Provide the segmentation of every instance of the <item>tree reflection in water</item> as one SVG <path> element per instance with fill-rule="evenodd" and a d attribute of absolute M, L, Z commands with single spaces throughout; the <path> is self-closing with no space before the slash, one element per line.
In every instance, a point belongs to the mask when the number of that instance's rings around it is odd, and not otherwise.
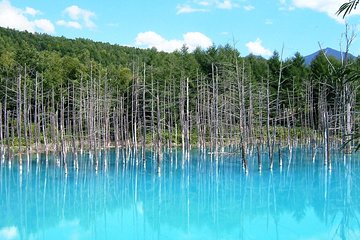
<path fill-rule="evenodd" d="M 120 235 L 125 239 L 282 239 L 312 238 L 317 239 L 356 239 L 360 237 L 359 208 L 360 167 L 358 155 L 350 156 L 334 155 L 332 171 L 326 169 L 319 153 L 314 162 L 312 152 L 308 149 L 293 149 L 292 159 L 283 152 L 283 169 L 275 165 L 272 171 L 265 168 L 267 163 L 266 154 L 262 154 L 263 162 L 262 172 L 258 171 L 256 154 L 249 158 L 249 171 L 247 175 L 243 170 L 239 156 L 234 155 L 220 156 L 207 155 L 194 151 L 188 157 L 180 152 L 164 153 L 159 175 L 155 153 L 147 152 L 146 165 L 138 163 L 141 157 L 136 160 L 131 152 L 125 151 L 101 153 L 98 171 L 96 171 L 91 156 L 78 154 L 78 169 L 75 165 L 66 176 L 62 168 L 52 163 L 57 162 L 49 156 L 48 162 L 43 157 L 38 163 L 34 161 L 20 171 L 16 164 L 10 167 L 5 160 L 0 169 L 0 239 L 61 239 L 73 236 L 79 239 L 118 239 Z"/>

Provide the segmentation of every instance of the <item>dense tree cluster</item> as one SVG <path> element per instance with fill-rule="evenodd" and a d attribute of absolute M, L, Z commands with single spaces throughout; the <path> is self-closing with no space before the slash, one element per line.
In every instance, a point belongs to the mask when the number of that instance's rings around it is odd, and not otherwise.
<path fill-rule="evenodd" d="M 209 146 L 214 153 L 223 152 L 226 147 L 239 147 L 246 167 L 246 155 L 251 147 L 263 144 L 268 148 L 270 160 L 275 148 L 280 148 L 285 143 L 289 148 L 297 143 L 325 144 L 330 140 L 342 144 L 350 140 L 350 136 L 358 125 L 356 114 L 358 90 L 355 83 L 347 81 L 349 74 L 348 70 L 360 68 L 358 59 L 350 61 L 346 59 L 342 61 L 320 54 L 308 67 L 300 53 L 296 53 L 293 57 L 283 60 L 277 51 L 268 59 L 252 55 L 242 57 L 236 48 L 230 45 L 210 47 L 189 52 L 186 46 L 172 53 L 159 52 L 155 49 L 140 49 L 96 42 L 84 39 L 73 40 L 0 28 L 0 89 L 1 93 L 0 142 L 2 155 L 8 154 L 9 158 L 17 152 L 58 151 L 62 157 L 69 151 L 76 152 L 85 148 L 95 152 L 101 148 L 116 147 L 134 147 L 135 151 L 151 147 L 161 155 L 162 149 L 180 145 L 187 151 L 192 145 L 204 149 Z"/>

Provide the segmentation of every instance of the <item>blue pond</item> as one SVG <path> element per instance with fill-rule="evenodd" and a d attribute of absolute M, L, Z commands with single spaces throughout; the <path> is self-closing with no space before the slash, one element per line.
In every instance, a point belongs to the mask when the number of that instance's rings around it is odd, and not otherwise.
<path fill-rule="evenodd" d="M 332 168 L 331 172 L 323 164 L 321 149 L 313 160 L 311 149 L 297 149 L 293 151 L 292 158 L 284 148 L 282 168 L 275 162 L 273 171 L 268 170 L 269 165 L 265 151 L 262 155 L 263 161 L 263 172 L 258 172 L 256 153 L 249 157 L 249 170 L 247 174 L 242 169 L 239 155 L 223 155 L 215 159 L 211 154 L 202 155 L 196 151 L 191 152 L 187 160 L 179 150 L 164 154 L 160 175 L 158 172 L 157 163 L 151 152 L 147 152 L 147 163 L 145 167 L 141 160 L 137 161 L 132 157 L 124 158 L 124 152 L 116 154 L 114 150 L 100 156 L 99 168 L 96 172 L 93 161 L 87 154 L 79 156 L 79 169 L 75 168 L 69 163 L 69 172 L 65 174 L 63 168 L 56 165 L 56 161 L 51 156 L 47 165 L 43 156 L 38 164 L 36 161 L 24 162 L 22 171 L 15 160 L 10 167 L 6 160 L 0 167 L 0 239 L 75 239 L 234 239 L 360 239 L 360 156 L 356 154 L 350 155 L 332 154 Z M 72 156 L 67 156 L 70 163 Z"/>

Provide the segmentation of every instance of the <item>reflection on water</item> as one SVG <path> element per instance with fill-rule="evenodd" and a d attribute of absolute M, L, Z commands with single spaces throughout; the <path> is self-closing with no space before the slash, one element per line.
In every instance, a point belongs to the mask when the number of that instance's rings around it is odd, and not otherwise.
<path fill-rule="evenodd" d="M 13 227 L 4 227 L 0 229 L 0 239 L 9 239 L 9 240 L 13 239 L 17 239 L 19 238 L 18 233 L 18 232 L 17 228 L 12 226 Z"/>
<path fill-rule="evenodd" d="M 266 154 L 263 154 L 263 171 L 258 173 L 256 153 L 249 161 L 249 171 L 246 175 L 242 169 L 240 157 L 235 155 L 220 156 L 217 160 L 210 155 L 201 155 L 197 152 L 192 152 L 189 159 L 184 159 L 181 152 L 173 151 L 173 155 L 165 154 L 161 167 L 161 174 L 158 174 L 157 161 L 149 151 L 146 166 L 131 157 L 124 157 L 124 151 L 117 154 L 113 151 L 101 157 L 97 172 L 92 157 L 85 155 L 79 156 L 79 168 L 69 169 L 69 174 L 65 174 L 62 168 L 53 163 L 55 159 L 49 159 L 47 165 L 44 158 L 37 164 L 35 160 L 21 170 L 14 162 L 11 167 L 5 162 L 0 168 L 0 239 L 360 239 L 359 213 L 360 203 L 360 158 L 356 156 L 334 156 L 332 172 L 327 171 L 319 154 L 313 163 L 311 151 L 306 149 L 296 149 L 290 162 L 284 150 L 282 168 L 275 165 L 273 171 L 266 169 Z"/>

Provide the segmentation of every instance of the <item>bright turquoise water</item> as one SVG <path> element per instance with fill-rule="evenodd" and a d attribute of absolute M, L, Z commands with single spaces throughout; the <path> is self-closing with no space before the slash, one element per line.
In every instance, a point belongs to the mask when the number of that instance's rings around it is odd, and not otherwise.
<path fill-rule="evenodd" d="M 209 155 L 203 157 L 196 152 L 191 152 L 189 161 L 184 160 L 181 153 L 165 154 L 162 166 L 161 175 L 157 174 L 157 166 L 149 152 L 146 167 L 130 158 L 124 165 L 121 156 L 117 161 L 114 151 L 109 154 L 107 168 L 102 159 L 97 173 L 90 163 L 89 156 L 85 155 L 79 160 L 79 170 L 70 167 L 68 175 L 50 159 L 47 167 L 43 158 L 40 164 L 34 162 L 29 165 L 25 163 L 21 172 L 18 165 L 14 163 L 10 168 L 7 163 L 0 165 L 0 239 L 149 239 L 315 239 L 360 239 L 360 161 L 359 155 L 345 156 L 332 154 L 333 165 L 331 173 L 323 165 L 322 155 L 318 154 L 313 164 L 311 151 L 297 149 L 293 152 L 292 162 L 284 149 L 284 163 L 282 169 L 275 163 L 273 171 L 267 169 L 266 153 L 263 154 L 264 165 L 261 173 L 257 172 L 256 157 L 250 158 L 248 175 L 244 173 L 238 156 L 223 156 L 217 161 Z"/>

